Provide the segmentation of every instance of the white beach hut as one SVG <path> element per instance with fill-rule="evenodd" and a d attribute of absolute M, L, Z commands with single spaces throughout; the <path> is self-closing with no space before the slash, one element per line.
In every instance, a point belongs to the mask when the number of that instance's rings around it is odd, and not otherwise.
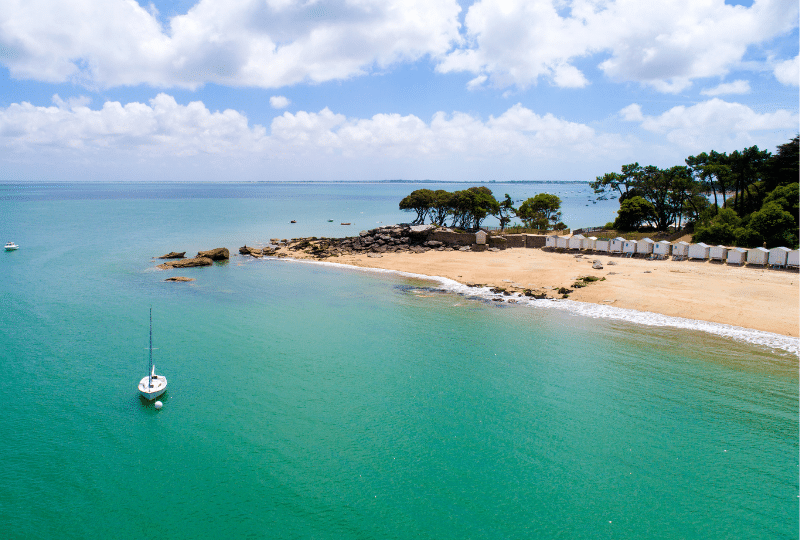
<path fill-rule="evenodd" d="M 727 264 L 733 264 L 742 265 L 745 263 L 747 255 L 747 249 L 738 247 L 728 248 L 727 255 Z"/>
<path fill-rule="evenodd" d="M 664 258 L 668 257 L 671 253 L 672 249 L 672 243 L 669 241 L 663 240 L 654 243 L 653 248 L 653 253 L 659 257 L 657 258 Z"/>
<path fill-rule="evenodd" d="M 707 260 L 710 255 L 710 246 L 701 242 L 696 244 L 690 244 L 688 250 L 688 259 L 698 259 Z"/>
<path fill-rule="evenodd" d="M 688 256 L 689 243 L 684 241 L 680 241 L 673 244 L 672 249 L 672 253 L 675 260 L 680 260 Z"/>
<path fill-rule="evenodd" d="M 766 265 L 768 262 L 769 250 L 765 249 L 767 248 L 760 247 L 749 249 L 747 256 L 747 264 L 760 265 Z"/>
<path fill-rule="evenodd" d="M 626 240 L 622 237 L 618 237 L 613 239 L 609 243 L 609 253 L 622 253 L 623 245 Z"/>
<path fill-rule="evenodd" d="M 623 246 L 622 250 L 625 255 L 631 256 L 636 253 L 638 241 L 634 240 L 626 240 L 623 242 Z"/>
<path fill-rule="evenodd" d="M 596 237 L 585 237 L 582 243 L 582 248 L 586 250 L 594 250 L 596 249 L 596 245 L 597 239 Z"/>
<path fill-rule="evenodd" d="M 475 234 L 475 243 L 479 245 L 484 244 L 486 244 L 487 240 L 487 235 L 486 231 L 482 230 L 478 230 Z"/>
<path fill-rule="evenodd" d="M 711 246 L 709 252 L 709 256 L 711 260 L 726 261 L 729 248 L 722 245 L 717 246 Z"/>
<path fill-rule="evenodd" d="M 787 256 L 786 267 L 792 267 L 796 268 L 800 267 L 800 252 L 796 249 L 787 251 Z"/>
<path fill-rule="evenodd" d="M 796 267 L 794 268 L 800 267 L 800 252 L 796 249 L 789 251 L 787 255 L 787 266 L 792 267 Z"/>
<path fill-rule="evenodd" d="M 551 235 L 546 237 L 546 242 L 545 247 L 553 248 L 557 247 L 557 239 L 560 237 L 557 235 Z"/>
<path fill-rule="evenodd" d="M 569 237 L 562 236 L 558 236 L 556 240 L 556 247 L 559 248 L 563 248 L 565 249 L 569 247 Z"/>
<path fill-rule="evenodd" d="M 595 251 L 605 253 L 609 252 L 610 248 L 610 240 L 606 239 L 598 239 L 595 243 L 595 248 L 594 246 Z"/>
<path fill-rule="evenodd" d="M 636 249 L 636 253 L 645 255 L 653 253 L 654 241 L 651 239 L 646 237 L 638 241 Z"/>
<path fill-rule="evenodd" d="M 580 250 L 582 247 L 582 243 L 585 238 L 582 234 L 577 234 L 570 237 L 568 241 L 568 249 L 576 249 Z"/>
<path fill-rule="evenodd" d="M 777 247 L 769 250 L 768 263 L 771 266 L 781 267 L 785 267 L 787 263 L 787 259 L 789 251 L 789 248 L 783 247 Z"/>

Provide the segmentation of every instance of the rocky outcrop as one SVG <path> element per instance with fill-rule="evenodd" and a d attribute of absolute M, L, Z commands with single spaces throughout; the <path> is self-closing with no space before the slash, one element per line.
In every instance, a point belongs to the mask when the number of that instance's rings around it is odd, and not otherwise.
<path fill-rule="evenodd" d="M 355 254 L 380 254 L 396 252 L 421 253 L 432 250 L 443 251 L 451 251 L 455 250 L 470 251 L 505 249 L 507 242 L 505 238 L 499 237 L 490 240 L 490 245 L 475 245 L 475 233 L 455 233 L 451 230 L 428 225 L 415 225 L 401 224 L 360 231 L 357 236 L 342 238 L 323 238 L 311 237 L 286 240 L 271 239 L 270 244 L 277 247 L 263 248 L 260 253 L 257 249 L 245 246 L 239 249 L 239 253 L 256 257 L 263 256 L 273 256 L 280 257 L 289 255 L 293 252 L 302 252 L 319 259 Z"/>
<path fill-rule="evenodd" d="M 186 268 L 191 267 L 208 266 L 213 264 L 213 260 L 207 257 L 195 257 L 197 258 L 172 260 L 158 265 L 157 268 L 161 269 Z"/>
<path fill-rule="evenodd" d="M 190 282 L 195 281 L 195 278 L 192 278 L 180 276 L 174 276 L 176 277 L 171 277 L 164 280 L 166 282 Z"/>
<path fill-rule="evenodd" d="M 185 252 L 170 252 L 157 258 L 161 259 L 180 259 L 185 257 Z"/>
<path fill-rule="evenodd" d="M 198 252 L 196 258 L 207 258 L 213 261 L 229 260 L 230 256 L 228 248 L 216 248 L 211 250 Z"/>

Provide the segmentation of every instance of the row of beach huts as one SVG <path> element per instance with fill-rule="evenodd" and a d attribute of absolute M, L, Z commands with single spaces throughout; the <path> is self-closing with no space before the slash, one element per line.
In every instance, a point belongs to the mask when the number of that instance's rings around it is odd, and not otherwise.
<path fill-rule="evenodd" d="M 688 259 L 717 261 L 738 265 L 746 264 L 779 268 L 791 267 L 796 268 L 800 267 L 797 248 L 793 250 L 783 247 L 768 249 L 760 247 L 750 249 L 737 247 L 711 246 L 704 243 L 691 243 L 680 241 L 674 243 L 664 240 L 656 241 L 646 238 L 639 240 L 630 240 L 620 237 L 612 239 L 601 239 L 576 234 L 572 236 L 551 235 L 546 238 L 545 247 L 573 250 L 582 250 L 628 256 L 646 256 L 658 259 L 665 259 L 672 256 L 674 260 L 684 260 Z"/>

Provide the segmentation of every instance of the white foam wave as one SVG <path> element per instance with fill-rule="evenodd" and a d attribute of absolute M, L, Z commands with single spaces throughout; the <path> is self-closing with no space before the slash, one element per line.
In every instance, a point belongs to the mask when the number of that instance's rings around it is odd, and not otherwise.
<path fill-rule="evenodd" d="M 439 283 L 444 290 L 466 296 L 477 297 L 488 300 L 512 300 L 518 305 L 527 305 L 538 308 L 562 310 L 580 316 L 624 321 L 647 326 L 664 327 L 699 331 L 752 344 L 785 351 L 800 357 L 800 339 L 773 333 L 718 323 L 664 315 L 656 313 L 574 301 L 565 299 L 535 299 L 519 295 L 511 297 L 492 292 L 489 287 L 471 287 L 450 279 L 438 276 L 431 276 L 394 270 L 361 267 L 331 262 L 325 262 L 301 259 L 284 258 L 279 260 L 299 262 L 374 273 L 383 273 L 431 281 Z"/>

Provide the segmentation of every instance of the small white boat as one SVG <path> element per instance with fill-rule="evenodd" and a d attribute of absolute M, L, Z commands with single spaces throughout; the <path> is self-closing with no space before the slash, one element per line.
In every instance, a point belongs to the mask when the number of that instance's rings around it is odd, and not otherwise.
<path fill-rule="evenodd" d="M 167 379 L 163 376 L 155 375 L 155 367 L 152 360 L 152 307 L 150 310 L 150 335 L 149 358 L 149 369 L 148 376 L 143 377 L 138 385 L 138 389 L 142 397 L 149 401 L 161 396 L 165 391 L 167 387 Z"/>
<path fill-rule="evenodd" d="M 18 245 L 13 242 L 7 242 L 5 245 L 5 251 L 11 251 L 16 250 L 20 247 Z"/>

